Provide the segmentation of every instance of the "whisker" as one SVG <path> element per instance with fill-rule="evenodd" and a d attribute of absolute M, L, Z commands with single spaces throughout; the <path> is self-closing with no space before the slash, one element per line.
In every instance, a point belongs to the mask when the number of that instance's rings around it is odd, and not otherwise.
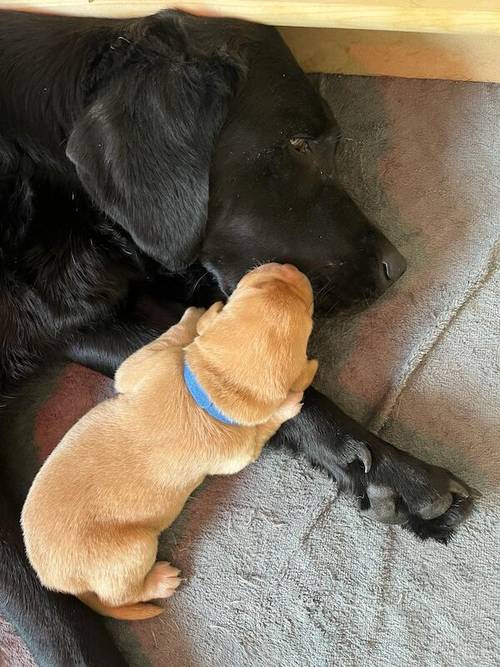
<path fill-rule="evenodd" d="M 203 279 L 210 273 L 209 271 L 205 271 L 196 281 L 192 287 L 191 288 L 190 292 L 190 296 L 193 296 L 197 288 Z"/>
<path fill-rule="evenodd" d="M 276 257 L 266 259 L 262 260 L 255 260 L 251 267 L 251 270 L 255 269 L 265 264 L 278 261 Z"/>
<path fill-rule="evenodd" d="M 335 279 L 332 275 L 327 281 L 316 293 L 317 298 L 323 298 L 325 294 L 327 294 L 330 292 L 334 282 Z"/>
<path fill-rule="evenodd" d="M 328 317 L 331 313 L 338 305 L 339 301 L 337 300 L 332 303 L 332 304 L 328 309 L 325 315 L 325 317 Z"/>

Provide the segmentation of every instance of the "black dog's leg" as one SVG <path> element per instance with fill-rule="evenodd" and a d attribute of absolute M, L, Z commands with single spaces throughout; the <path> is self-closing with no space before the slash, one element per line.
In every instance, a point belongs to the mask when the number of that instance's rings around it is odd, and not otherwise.
<path fill-rule="evenodd" d="M 358 497 L 361 511 L 374 520 L 384 523 L 400 523 L 423 539 L 431 538 L 446 543 L 452 534 L 454 529 L 465 517 L 471 505 L 471 494 L 467 486 L 445 469 L 428 464 L 398 449 L 374 435 L 350 418 L 326 397 L 313 389 L 309 389 L 305 394 L 303 411 L 297 418 L 284 424 L 272 442 L 280 445 L 284 444 L 305 454 L 308 459 L 328 472 L 345 488 Z"/>
<path fill-rule="evenodd" d="M 121 657 L 99 618 L 85 606 L 72 597 L 53 593 L 43 589 L 26 558 L 17 514 L 4 495 L 0 494 L 0 615 L 9 620 L 21 636 L 39 667 L 123 667 L 127 664 Z"/>

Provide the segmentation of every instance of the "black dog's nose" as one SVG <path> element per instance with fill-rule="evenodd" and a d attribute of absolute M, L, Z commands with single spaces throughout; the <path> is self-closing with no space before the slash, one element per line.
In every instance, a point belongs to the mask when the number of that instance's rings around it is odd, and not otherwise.
<path fill-rule="evenodd" d="M 379 255 L 380 267 L 380 275 L 382 282 L 389 283 L 393 283 L 401 277 L 405 271 L 407 266 L 407 263 L 405 259 L 392 244 L 387 241 L 383 246 Z"/>

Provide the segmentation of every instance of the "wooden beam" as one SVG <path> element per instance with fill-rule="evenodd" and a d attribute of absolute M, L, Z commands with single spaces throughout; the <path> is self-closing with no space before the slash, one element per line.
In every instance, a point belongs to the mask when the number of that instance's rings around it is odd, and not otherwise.
<path fill-rule="evenodd" d="M 133 2 L 129 0 L 0 0 L 0 7 L 76 15 L 120 17 L 129 17 L 150 14 L 168 6 L 180 8 L 197 13 L 238 17 L 279 26 L 362 29 L 392 31 L 467 34 L 500 34 L 500 0 L 275 0 L 179 0 L 175 2 L 164 0 L 140 0 Z"/>
<path fill-rule="evenodd" d="M 408 33 L 379 31 L 302 28 L 281 28 L 280 31 L 303 69 L 308 72 L 322 72 L 378 76 L 394 76 L 412 78 L 425 78 L 470 81 L 500 82 L 500 35 L 450 35 L 422 33 Z"/>

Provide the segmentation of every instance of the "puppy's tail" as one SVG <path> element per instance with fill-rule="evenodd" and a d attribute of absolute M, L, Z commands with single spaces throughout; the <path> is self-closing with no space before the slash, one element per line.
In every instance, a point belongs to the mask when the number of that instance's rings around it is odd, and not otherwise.
<path fill-rule="evenodd" d="M 117 607 L 108 606 L 99 600 L 98 596 L 93 593 L 86 593 L 77 596 L 82 602 L 101 615 L 120 620 L 132 621 L 135 620 L 146 620 L 160 615 L 165 610 L 161 607 L 151 603 L 139 603 Z"/>

